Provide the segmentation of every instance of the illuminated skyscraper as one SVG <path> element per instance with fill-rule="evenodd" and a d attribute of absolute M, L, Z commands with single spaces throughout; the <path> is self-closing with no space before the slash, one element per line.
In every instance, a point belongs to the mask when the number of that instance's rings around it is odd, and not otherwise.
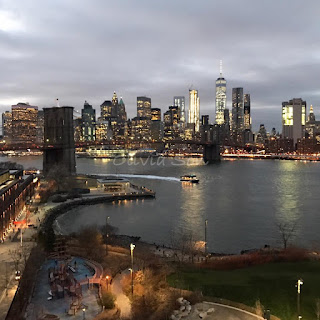
<path fill-rule="evenodd" d="M 235 143 L 241 143 L 242 141 L 242 135 L 244 127 L 244 105 L 243 88 L 233 88 L 232 91 L 232 131 L 233 139 Z"/>
<path fill-rule="evenodd" d="M 222 62 L 220 62 L 220 75 L 218 79 L 216 81 L 216 111 L 215 118 L 216 124 L 220 125 L 224 124 L 224 111 L 226 107 L 226 80 L 223 78 L 222 73 Z"/>
<path fill-rule="evenodd" d="M 244 129 L 247 130 L 251 130 L 251 109 L 250 94 L 244 94 Z"/>
<path fill-rule="evenodd" d="M 82 133 L 83 141 L 94 141 L 95 139 L 95 130 L 96 120 L 95 109 L 86 101 L 85 100 L 84 107 L 81 111 L 82 111 Z"/>
<path fill-rule="evenodd" d="M 137 97 L 137 117 L 144 117 L 150 119 L 151 119 L 151 98 L 146 97 L 144 96 L 140 96 L 142 97 Z"/>
<path fill-rule="evenodd" d="M 195 132 L 199 132 L 200 130 L 200 100 L 198 96 L 198 91 L 196 90 L 189 90 L 189 102 L 188 119 L 188 123 L 194 125 Z"/>
<path fill-rule="evenodd" d="M 294 144 L 296 144 L 298 139 L 305 136 L 306 112 L 306 102 L 299 98 L 294 98 L 294 99 L 282 103 L 282 138 L 289 139 L 293 139 Z"/>
<path fill-rule="evenodd" d="M 183 96 L 175 96 L 173 106 L 178 106 L 179 110 L 180 123 L 185 124 L 186 119 L 185 112 L 185 97 Z"/>
<path fill-rule="evenodd" d="M 12 113 L 9 111 L 5 111 L 2 115 L 2 129 L 3 139 L 7 142 L 5 143 L 10 143 L 12 138 Z"/>
<path fill-rule="evenodd" d="M 12 106 L 12 143 L 36 143 L 37 133 L 38 111 L 38 107 L 29 105 L 28 103 L 20 103 Z"/>

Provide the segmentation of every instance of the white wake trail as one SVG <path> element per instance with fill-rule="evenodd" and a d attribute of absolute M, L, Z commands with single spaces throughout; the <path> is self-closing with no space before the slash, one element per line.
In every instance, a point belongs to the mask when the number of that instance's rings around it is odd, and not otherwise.
<path fill-rule="evenodd" d="M 130 178 L 138 178 L 147 179 L 158 180 L 171 181 L 180 182 L 180 179 L 175 177 L 156 176 L 154 175 L 146 175 L 128 174 L 94 174 L 92 175 L 105 176 L 123 177 Z"/>

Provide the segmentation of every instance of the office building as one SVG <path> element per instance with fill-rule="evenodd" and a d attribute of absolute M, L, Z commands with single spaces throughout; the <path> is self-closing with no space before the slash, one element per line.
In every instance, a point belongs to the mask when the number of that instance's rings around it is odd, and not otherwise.
<path fill-rule="evenodd" d="M 20 103 L 12 106 L 12 143 L 23 144 L 29 144 L 36 143 L 37 137 L 38 110 L 38 107 L 29 105 L 28 103 Z"/>
<path fill-rule="evenodd" d="M 237 144 L 242 144 L 243 140 L 242 137 L 244 126 L 243 118 L 244 116 L 244 105 L 243 88 L 239 87 L 240 88 L 233 88 L 232 91 L 232 126 L 231 131 L 232 129 L 232 134 L 233 142 Z"/>
<path fill-rule="evenodd" d="M 189 101 L 188 120 L 188 124 L 192 124 L 195 132 L 199 132 L 200 130 L 200 100 L 198 95 L 198 91 L 193 89 L 194 90 L 189 90 Z"/>
<path fill-rule="evenodd" d="M 177 106 L 179 111 L 179 116 L 181 124 L 184 125 L 186 121 L 185 101 L 185 97 L 183 96 L 176 96 L 174 97 L 173 106 Z"/>
<path fill-rule="evenodd" d="M 37 143 L 42 144 L 44 141 L 44 114 L 43 110 L 39 110 L 38 112 L 37 125 L 37 136 L 36 141 Z"/>
<path fill-rule="evenodd" d="M 11 143 L 12 137 L 12 113 L 9 111 L 5 111 L 2 115 L 2 128 L 3 140 L 7 143 Z"/>
<path fill-rule="evenodd" d="M 227 89 L 226 86 L 227 83 L 225 79 L 222 75 L 222 62 L 220 62 L 220 75 L 218 79 L 217 77 L 216 84 L 216 98 L 215 105 L 216 109 L 215 116 L 215 120 L 216 124 L 220 125 L 224 124 L 224 111 L 226 108 Z"/>
<path fill-rule="evenodd" d="M 151 119 L 152 121 L 159 120 L 161 121 L 161 109 L 159 108 L 152 108 L 151 111 Z"/>
<path fill-rule="evenodd" d="M 95 109 L 86 101 L 85 101 L 83 109 L 81 110 L 82 126 L 82 137 L 83 141 L 87 142 L 96 140 L 95 139 L 95 132 L 96 118 Z"/>
<path fill-rule="evenodd" d="M 149 119 L 151 119 L 151 98 L 150 98 L 143 96 L 139 96 L 141 97 L 137 97 L 137 117 L 143 117 Z"/>
<path fill-rule="evenodd" d="M 251 109 L 250 94 L 244 94 L 244 130 L 251 130 Z"/>
<path fill-rule="evenodd" d="M 295 98 L 291 100 L 282 103 L 282 138 L 287 139 L 293 139 L 294 146 L 296 144 L 298 139 L 305 137 L 306 113 L 306 102 L 299 98 Z"/>

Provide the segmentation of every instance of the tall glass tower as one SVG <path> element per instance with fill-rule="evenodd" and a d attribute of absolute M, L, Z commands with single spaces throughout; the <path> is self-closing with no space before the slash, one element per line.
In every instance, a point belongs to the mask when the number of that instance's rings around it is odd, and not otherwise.
<path fill-rule="evenodd" d="M 195 130 L 195 132 L 199 132 L 200 130 L 200 100 L 198 96 L 198 91 L 196 90 L 189 90 L 189 104 L 188 119 L 188 123 L 193 124 L 194 124 Z"/>
<path fill-rule="evenodd" d="M 226 80 L 223 78 L 222 73 L 222 61 L 220 61 L 220 75 L 218 79 L 216 81 L 216 109 L 215 118 L 216 124 L 220 125 L 224 124 L 224 111 L 226 108 Z"/>

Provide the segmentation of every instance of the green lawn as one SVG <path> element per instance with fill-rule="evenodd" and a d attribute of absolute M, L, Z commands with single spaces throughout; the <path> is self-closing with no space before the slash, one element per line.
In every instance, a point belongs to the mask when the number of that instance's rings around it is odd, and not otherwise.
<path fill-rule="evenodd" d="M 226 271 L 183 268 L 179 273 L 173 274 L 167 279 L 172 287 L 173 286 L 191 290 L 201 290 L 204 295 L 228 299 L 236 302 L 240 302 L 250 306 L 254 306 L 257 299 L 260 299 L 262 305 L 266 308 L 270 309 L 271 313 L 279 317 L 283 320 L 297 319 L 297 290 L 295 286 L 297 279 L 302 278 L 304 283 L 301 289 L 301 313 L 304 319 L 317 319 L 315 311 L 316 299 L 320 298 L 320 262 L 316 261 L 304 261 L 306 262 L 286 263 L 273 263 L 241 269 Z"/>

